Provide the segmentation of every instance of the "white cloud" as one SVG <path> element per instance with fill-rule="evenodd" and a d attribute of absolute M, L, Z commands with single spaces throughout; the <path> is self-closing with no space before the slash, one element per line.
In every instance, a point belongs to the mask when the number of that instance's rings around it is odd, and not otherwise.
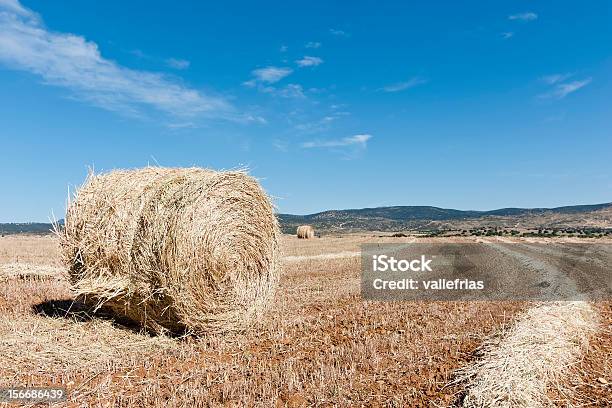
<path fill-rule="evenodd" d="M 562 74 L 554 74 L 545 76 L 541 78 L 542 81 L 550 85 L 552 85 L 557 83 L 562 82 L 574 75 L 570 73 L 564 73 Z"/>
<path fill-rule="evenodd" d="M 294 126 L 295 130 L 303 134 L 312 134 L 324 132 L 329 130 L 332 123 L 340 118 L 346 112 L 340 112 L 338 113 L 334 112 L 315 121 L 311 121 L 299 123 Z"/>
<path fill-rule="evenodd" d="M 242 82 L 244 83 L 241 84 L 250 88 L 253 88 L 257 86 L 257 81 L 256 79 L 253 79 Z"/>
<path fill-rule="evenodd" d="M 249 121 L 258 123 L 264 125 L 268 123 L 267 119 L 261 116 L 255 115 L 247 115 L 246 119 Z"/>
<path fill-rule="evenodd" d="M 502 38 L 505 39 L 509 39 L 513 37 L 514 36 L 514 32 L 505 32 L 501 33 Z"/>
<path fill-rule="evenodd" d="M 162 63 L 168 67 L 179 70 L 183 70 L 189 68 L 191 63 L 188 60 L 176 58 L 171 58 L 163 59 L 149 54 L 139 49 L 134 49 L 127 52 L 141 59 L 147 60 L 156 63 Z"/>
<path fill-rule="evenodd" d="M 537 13 L 531 12 L 523 12 L 525 13 L 520 13 L 508 16 L 508 19 L 511 20 L 526 22 L 532 21 L 537 19 L 538 17 Z"/>
<path fill-rule="evenodd" d="M 322 59 L 318 57 L 309 56 L 305 56 L 301 59 L 295 61 L 298 66 L 302 67 L 317 66 L 323 63 Z"/>
<path fill-rule="evenodd" d="M 272 84 L 277 82 L 289 75 L 293 72 L 291 68 L 281 67 L 268 66 L 268 67 L 256 69 L 252 71 L 252 75 L 254 76 L 256 81 Z"/>
<path fill-rule="evenodd" d="M 166 127 L 173 130 L 188 129 L 193 129 L 198 127 L 195 123 L 191 122 L 177 122 L 175 123 L 167 123 Z"/>
<path fill-rule="evenodd" d="M 272 141 L 272 146 L 277 150 L 283 152 L 287 152 L 289 149 L 289 142 L 286 140 L 280 139 L 276 139 Z"/>
<path fill-rule="evenodd" d="M 282 45 L 279 50 L 279 51 L 283 53 L 287 51 L 288 50 L 288 46 L 284 45 Z"/>
<path fill-rule="evenodd" d="M 366 134 L 359 134 L 354 136 L 346 137 L 341 139 L 322 141 L 314 141 L 306 142 L 301 145 L 304 148 L 324 148 L 347 147 L 356 147 L 364 150 L 367 146 L 367 142 L 372 138 L 372 135 Z"/>
<path fill-rule="evenodd" d="M 97 44 L 75 34 L 54 32 L 47 30 L 35 13 L 25 8 L 16 0 L 0 0 L 0 63 L 11 68 L 32 73 L 41 77 L 46 84 L 66 88 L 72 92 L 72 96 L 102 108 L 130 116 L 147 116 L 148 110 L 153 110 L 174 116 L 189 117 L 217 117 L 229 118 L 233 109 L 223 98 L 204 94 L 177 81 L 156 73 L 126 68 L 102 56 Z"/>
<path fill-rule="evenodd" d="M 35 13 L 28 9 L 22 6 L 18 0 L 0 0 L 0 9 L 3 8 L 8 11 L 14 13 L 18 15 L 27 17 L 31 17 L 35 16 Z"/>
<path fill-rule="evenodd" d="M 190 64 L 190 61 L 182 59 L 170 58 L 166 60 L 166 64 L 170 67 L 175 69 L 182 70 L 189 68 Z"/>
<path fill-rule="evenodd" d="M 386 92 L 397 92 L 412 88 L 429 82 L 425 79 L 417 77 L 414 77 L 406 81 L 393 84 L 383 87 L 382 90 Z"/>
<path fill-rule="evenodd" d="M 562 99 L 568 95 L 575 92 L 592 82 L 592 78 L 587 78 L 583 80 L 578 80 L 566 83 L 559 83 L 557 82 L 551 91 L 540 95 L 541 98 L 545 98 Z"/>
<path fill-rule="evenodd" d="M 307 48 L 311 48 L 315 49 L 320 48 L 322 44 L 319 42 L 309 42 L 305 44 L 306 49 Z"/>
<path fill-rule="evenodd" d="M 131 54 L 139 58 L 146 59 L 154 59 L 154 58 L 148 55 L 141 50 L 139 49 L 135 49 L 133 50 L 127 51 Z"/>
<path fill-rule="evenodd" d="M 242 84 L 248 87 L 255 88 L 260 92 L 284 98 L 294 98 L 298 99 L 302 98 L 306 98 L 302 86 L 298 84 L 288 84 L 282 87 L 272 86 L 293 72 L 292 68 L 268 66 L 268 67 L 257 69 L 252 71 L 253 78 Z"/>
<path fill-rule="evenodd" d="M 333 28 L 329 30 L 331 34 L 338 36 L 341 36 L 346 37 L 349 35 L 345 31 L 337 29 L 333 29 Z"/>
<path fill-rule="evenodd" d="M 298 84 L 289 84 L 283 87 L 279 88 L 270 86 L 260 87 L 260 91 L 266 93 L 277 96 L 285 98 L 290 98 L 301 99 L 306 98 L 304 91 L 302 86 Z"/>

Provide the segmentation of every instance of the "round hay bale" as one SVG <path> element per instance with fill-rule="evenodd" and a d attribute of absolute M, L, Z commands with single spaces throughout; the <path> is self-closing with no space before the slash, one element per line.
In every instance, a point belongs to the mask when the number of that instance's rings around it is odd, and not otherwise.
<path fill-rule="evenodd" d="M 304 226 L 299 226 L 297 229 L 297 237 L 300 239 L 309 239 L 314 238 L 315 235 L 313 227 L 312 227 L 308 225 L 302 225 Z"/>
<path fill-rule="evenodd" d="M 114 171 L 104 174 L 90 175 L 68 206 L 64 228 L 59 232 L 62 256 L 69 269 L 72 286 L 79 298 L 98 307 L 104 306 L 156 332 L 218 333 L 242 330 L 255 320 L 270 301 L 279 276 L 279 228 L 270 200 L 256 180 L 241 171 L 220 172 L 198 168 L 170 168 L 148 167 L 143 169 Z"/>

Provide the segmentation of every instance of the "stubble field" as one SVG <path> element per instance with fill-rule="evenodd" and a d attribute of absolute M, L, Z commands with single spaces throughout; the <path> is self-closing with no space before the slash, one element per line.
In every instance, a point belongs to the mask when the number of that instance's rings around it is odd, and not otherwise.
<path fill-rule="evenodd" d="M 274 303 L 264 319 L 246 333 L 230 337 L 176 338 L 153 336 L 104 314 L 93 316 L 74 302 L 57 253 L 57 243 L 53 237 L 13 236 L 0 238 L 0 386 L 27 386 L 56 385 L 68 388 L 68 397 L 63 406 L 185 406 L 259 406 L 263 407 L 352 406 L 449 406 L 460 404 L 465 394 L 465 384 L 454 382 L 456 370 L 479 360 L 478 348 L 488 339 L 509 329 L 520 314 L 534 305 L 529 302 L 508 301 L 452 302 L 366 302 L 360 298 L 360 271 L 359 244 L 367 242 L 412 243 L 416 238 L 387 238 L 354 235 L 304 240 L 283 236 L 284 267 Z M 579 361 L 574 364 L 564 387 L 549 391 L 550 400 L 561 407 L 577 401 L 584 405 L 605 406 L 611 402 L 612 365 L 610 360 L 612 309 L 608 301 L 594 304 L 600 316 L 600 326 Z"/>

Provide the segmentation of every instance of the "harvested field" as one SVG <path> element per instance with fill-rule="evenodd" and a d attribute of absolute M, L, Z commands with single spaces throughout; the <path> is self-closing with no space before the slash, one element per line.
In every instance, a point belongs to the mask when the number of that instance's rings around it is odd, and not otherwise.
<path fill-rule="evenodd" d="M 23 263 L 38 265 L 62 266 L 57 239 L 51 235 L 11 235 L 0 237 L 0 264 Z"/>
<path fill-rule="evenodd" d="M 293 257 L 285 265 L 271 310 L 257 325 L 245 333 L 228 336 L 174 338 L 147 335 L 127 322 L 118 321 L 103 312 L 93 316 L 79 304 L 73 305 L 68 282 L 64 278 L 39 280 L 12 278 L 0 284 L 0 383 L 14 385 L 60 384 L 69 388 L 68 406 L 307 406 L 447 406 L 460 403 L 464 393 L 464 384 L 448 385 L 456 379 L 456 370 L 474 363 L 479 358 L 475 351 L 491 336 L 511 329 L 516 316 L 534 305 L 528 302 L 363 302 L 359 294 L 360 258 L 356 256 L 326 256 L 359 252 L 359 243 L 377 241 L 411 243 L 413 238 L 378 238 L 363 236 L 298 241 L 296 237 L 282 236 L 284 257 Z M 50 238 L 43 238 L 12 237 L 0 239 L 1 263 L 41 263 L 54 265 L 57 254 Z M 587 348 L 583 370 L 574 374 L 583 385 L 575 387 L 579 398 L 592 386 L 598 386 L 598 401 L 605 397 L 606 388 L 592 383 L 602 376 L 609 382 L 609 334 L 600 331 L 596 346 Z M 596 370 L 597 376 L 583 374 L 588 370 Z M 31 250 L 40 242 L 40 251 Z"/>
<path fill-rule="evenodd" d="M 10 263 L 8 264 L 0 264 L 0 281 L 4 280 L 19 279 L 61 279 L 65 272 L 64 268 L 45 265 L 37 265 L 26 263 Z"/>

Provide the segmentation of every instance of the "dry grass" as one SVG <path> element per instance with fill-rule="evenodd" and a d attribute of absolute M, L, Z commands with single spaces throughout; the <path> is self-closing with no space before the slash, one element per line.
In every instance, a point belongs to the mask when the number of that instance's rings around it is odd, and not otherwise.
<path fill-rule="evenodd" d="M 612 301 L 594 303 L 593 307 L 597 309 L 600 316 L 601 330 L 590 340 L 589 345 L 581 359 L 574 365 L 566 379 L 557 390 L 551 390 L 550 397 L 560 407 L 574 406 L 579 407 L 612 407 Z"/>
<path fill-rule="evenodd" d="M 91 174 L 68 207 L 64 228 L 58 231 L 64 260 L 69 270 L 74 291 L 85 301 L 99 307 L 108 307 L 154 331 L 179 333 L 188 331 L 200 334 L 243 330 L 259 317 L 270 301 L 279 276 L 278 253 L 278 225 L 269 199 L 255 179 L 240 171 L 219 172 L 197 168 L 181 169 L 148 167 L 143 169 L 119 171 L 98 175 Z"/>
<path fill-rule="evenodd" d="M 595 333 L 598 325 L 597 314 L 587 302 L 577 301 L 542 304 L 527 311 L 509 331 L 486 342 L 482 348 L 482 358 L 460 372 L 460 380 L 466 381 L 468 389 L 463 403 L 464 407 L 526 407 L 530 408 L 551 406 L 555 403 L 548 397 L 549 388 L 559 389 L 559 385 L 573 364 L 577 362 L 582 352 L 588 345 L 589 337 Z"/>
<path fill-rule="evenodd" d="M 10 263 L 8 264 L 0 264 L 0 281 L 6 281 L 12 279 L 60 279 L 66 272 L 64 268 L 45 265 L 37 265 L 26 263 Z"/>
<path fill-rule="evenodd" d="M 11 235 L 0 237 L 0 264 L 19 263 L 26 263 L 38 265 L 42 265 L 63 266 L 59 254 L 59 246 L 56 238 L 51 235 Z"/>
<path fill-rule="evenodd" d="M 89 316 L 79 308 L 66 312 L 73 300 L 66 280 L 33 280 L 13 279 L 0 285 L 0 383 L 10 385 L 62 384 L 70 390 L 67 406 L 148 406 L 167 407 L 220 406 L 330 406 L 350 407 L 359 406 L 420 407 L 451 404 L 461 390 L 457 387 L 446 387 L 456 369 L 469 362 L 475 349 L 487 336 L 510 323 L 514 314 L 523 309 L 524 304 L 507 302 L 363 302 L 359 295 L 360 258 L 307 258 L 289 263 L 283 272 L 270 314 L 247 332 L 233 336 L 173 339 L 163 336 L 151 336 L 104 316 Z M 337 238 L 298 241 L 296 237 L 283 237 L 284 252 L 291 256 L 357 251 L 360 243 L 372 239 L 367 237 Z M 12 240 L 8 251 L 18 252 L 22 245 Z M 31 253 L 19 260 L 38 259 L 39 255 Z M 56 253 L 50 250 L 46 255 L 51 259 Z M 0 239 L 0 251 L 7 249 Z M 411 240 L 390 239 L 397 243 Z"/>
<path fill-rule="evenodd" d="M 343 252 L 315 255 L 310 255 L 288 256 L 284 257 L 283 260 L 285 262 L 298 262 L 308 260 L 315 260 L 338 259 L 349 258 L 360 257 L 362 253 L 355 251 L 343 251 Z"/>

